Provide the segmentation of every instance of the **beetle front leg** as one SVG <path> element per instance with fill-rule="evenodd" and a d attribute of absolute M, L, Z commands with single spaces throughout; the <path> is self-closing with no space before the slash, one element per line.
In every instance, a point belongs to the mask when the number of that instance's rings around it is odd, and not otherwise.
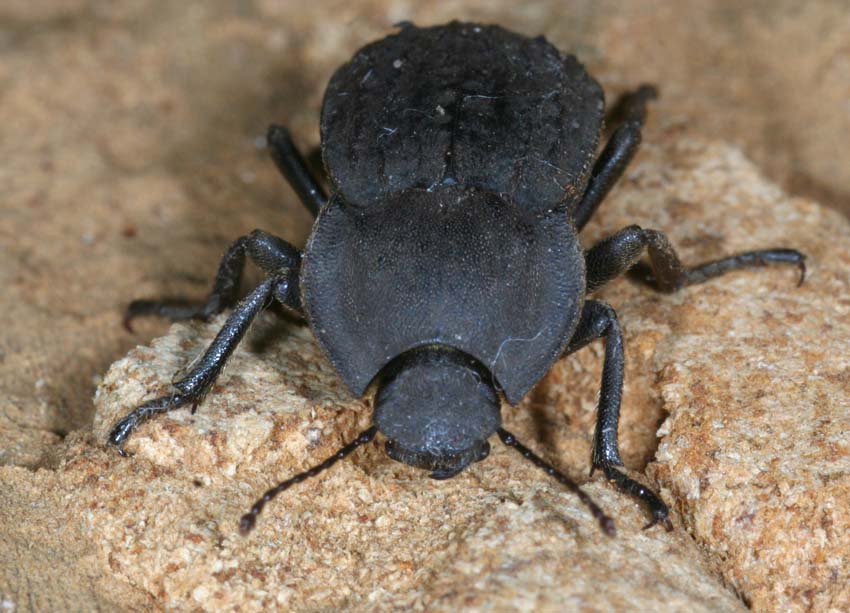
<path fill-rule="evenodd" d="M 199 303 L 169 300 L 135 300 L 128 305 L 124 317 L 124 325 L 129 331 L 131 322 L 136 316 L 155 315 L 173 320 L 200 319 L 206 320 L 232 306 L 236 301 L 237 294 L 247 255 L 253 261 L 263 270 L 270 274 L 291 269 L 297 270 L 300 265 L 301 253 L 286 241 L 261 230 L 255 230 L 249 234 L 241 237 L 232 243 L 221 260 L 215 279 L 213 288 L 205 302 Z M 296 300 L 286 305 L 301 313 L 300 303 Z M 297 291 L 293 294 L 297 299 Z"/>
<path fill-rule="evenodd" d="M 623 118 L 623 122 L 613 133 L 593 167 L 590 179 L 582 199 L 573 214 L 576 230 L 581 231 L 609 192 L 620 178 L 639 147 L 648 101 L 657 97 L 656 87 L 649 85 L 643 85 L 635 91 L 625 95 L 615 107 L 615 113 Z"/>
<path fill-rule="evenodd" d="M 267 132 L 267 142 L 273 159 L 278 168 L 287 180 L 303 204 L 310 212 L 314 219 L 327 200 L 327 196 L 308 168 L 304 159 L 293 142 L 287 129 L 278 125 L 271 125 Z"/>
<path fill-rule="evenodd" d="M 297 289 L 297 284 L 293 282 L 297 270 L 279 273 L 266 279 L 238 304 L 203 355 L 186 376 L 173 384 L 175 392 L 149 401 L 141 405 L 116 423 L 108 438 L 108 443 L 116 447 L 121 455 L 126 455 L 123 448 L 128 436 L 142 422 L 157 414 L 169 411 L 190 404 L 193 412 L 215 382 L 226 362 L 244 336 L 253 320 L 273 297 L 284 303 L 293 301 L 292 295 Z"/>
<path fill-rule="evenodd" d="M 661 291 L 672 292 L 688 285 L 698 284 L 731 271 L 764 266 L 775 263 L 796 265 L 800 270 L 800 285 L 805 277 L 805 255 L 794 249 L 780 248 L 752 251 L 723 258 L 689 268 L 683 265 L 666 236 L 661 232 L 632 225 L 603 240 L 586 252 L 586 265 L 587 293 L 592 292 L 628 270 L 637 262 L 645 247 L 648 251 L 655 287 Z"/>
<path fill-rule="evenodd" d="M 616 467 L 624 466 L 618 450 L 618 428 L 623 385 L 625 360 L 622 334 L 614 309 L 602 302 L 588 299 L 584 305 L 579 324 L 563 355 L 568 355 L 584 347 L 592 341 L 601 338 L 605 338 L 605 352 L 602 374 L 602 380 L 592 454 L 592 468 L 602 470 L 608 480 L 612 482 L 622 491 L 645 503 L 648 507 L 653 519 L 646 527 L 661 523 L 669 530 L 673 528 L 668 518 L 668 508 L 659 496 L 650 489 L 629 477 Z"/>

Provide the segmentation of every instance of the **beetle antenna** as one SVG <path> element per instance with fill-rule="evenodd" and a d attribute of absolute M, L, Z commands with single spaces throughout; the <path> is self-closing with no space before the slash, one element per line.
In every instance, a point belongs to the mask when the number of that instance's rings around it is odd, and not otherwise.
<path fill-rule="evenodd" d="M 568 489 L 577 495 L 598 521 L 603 531 L 610 536 L 617 535 L 613 519 L 604 513 L 600 507 L 572 480 L 549 464 L 517 440 L 515 436 L 503 428 L 499 428 L 497 432 L 501 440 L 506 446 L 513 447 L 527 459 L 553 477 Z"/>
<path fill-rule="evenodd" d="M 378 432 L 377 426 L 373 426 L 358 435 L 355 439 L 341 448 L 331 456 L 319 464 L 282 482 L 275 487 L 268 490 L 264 494 L 240 520 L 240 532 L 243 536 L 248 534 L 255 526 L 257 516 L 262 510 L 266 503 L 295 484 L 315 476 L 334 465 L 338 461 L 346 457 L 359 447 L 372 441 Z"/>

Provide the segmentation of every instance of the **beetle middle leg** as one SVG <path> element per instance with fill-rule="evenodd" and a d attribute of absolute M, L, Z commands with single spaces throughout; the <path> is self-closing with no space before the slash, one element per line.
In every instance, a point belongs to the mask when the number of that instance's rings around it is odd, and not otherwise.
<path fill-rule="evenodd" d="M 622 491 L 644 502 L 648 507 L 653 519 L 647 527 L 661 523 L 669 530 L 673 528 L 668 518 L 668 508 L 659 496 L 647 487 L 629 477 L 617 467 L 623 466 L 618 447 L 618 429 L 625 363 L 622 333 L 614 309 L 601 301 L 587 300 L 584 305 L 579 324 L 564 353 L 568 355 L 584 347 L 597 338 L 605 338 L 605 351 L 602 374 L 602 380 L 592 454 L 592 467 L 603 471 L 607 479 L 612 482 Z"/>
<path fill-rule="evenodd" d="M 646 114 L 647 102 L 657 97 L 656 87 L 649 85 L 642 85 L 635 91 L 625 95 L 615 107 L 615 114 L 623 117 L 623 122 L 613 133 L 593 167 L 590 179 L 582 199 L 574 211 L 573 217 L 576 229 L 580 231 L 590 219 L 606 196 L 619 179 L 636 152 L 641 141 L 641 134 Z"/>
<path fill-rule="evenodd" d="M 624 273 L 636 263 L 645 247 L 648 251 L 654 286 L 661 291 L 671 292 L 688 285 L 698 284 L 731 271 L 764 266 L 775 263 L 796 265 L 800 270 L 800 285 L 805 277 L 805 256 L 796 249 L 778 248 L 746 252 L 691 267 L 684 267 L 665 234 L 661 232 L 632 225 L 601 241 L 585 253 L 586 265 L 587 293 L 592 292 L 614 278 Z"/>
<path fill-rule="evenodd" d="M 206 320 L 235 304 L 240 281 L 245 263 L 246 255 L 263 270 L 268 273 L 299 268 L 301 256 L 300 252 L 284 240 L 260 230 L 255 230 L 249 234 L 236 239 L 230 246 L 223 257 L 216 275 L 213 288 L 208 297 L 203 303 L 196 303 L 168 300 L 135 300 L 128 305 L 124 317 L 124 326 L 129 330 L 132 319 L 139 316 L 154 315 L 168 318 L 172 320 L 201 319 Z M 287 305 L 301 314 L 301 307 L 296 290 Z"/>

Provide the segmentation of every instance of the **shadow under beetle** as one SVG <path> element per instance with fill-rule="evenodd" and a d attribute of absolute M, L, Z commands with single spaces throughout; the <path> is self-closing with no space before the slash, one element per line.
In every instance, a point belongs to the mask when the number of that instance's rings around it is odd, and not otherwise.
<path fill-rule="evenodd" d="M 744 253 L 685 268 L 663 233 L 631 225 L 583 252 L 577 237 L 636 152 L 653 87 L 645 85 L 621 99 L 619 124 L 597 158 L 595 154 L 603 126 L 604 94 L 573 55 L 563 55 L 542 37 L 531 39 L 498 27 L 455 22 L 426 29 L 403 23 L 399 32 L 362 48 L 332 76 L 324 98 L 320 122 L 323 159 L 333 193 L 328 199 L 283 127 L 271 126 L 267 139 L 274 161 L 316 220 L 304 252 L 259 229 L 236 240 L 223 256 L 210 297 L 198 306 L 159 301 L 134 301 L 128 308 L 125 323 L 140 315 L 205 319 L 235 304 L 234 310 L 206 352 L 170 394 L 146 402 L 115 424 L 108 441 L 121 452 L 130 432 L 150 416 L 190 404 L 194 412 L 255 317 L 273 298 L 306 318 L 318 342 L 352 393 L 360 396 L 375 382 L 373 425 L 327 460 L 268 491 L 240 521 L 243 534 L 252 529 L 264 504 L 290 486 L 324 470 L 382 432 L 390 458 L 431 471 L 431 478 L 448 479 L 489 454 L 488 438 L 494 434 L 579 495 L 607 533 L 614 534 L 614 522 L 569 479 L 539 458 L 501 426 L 500 399 L 516 405 L 559 359 L 603 337 L 605 353 L 591 465 L 618 487 L 648 505 L 652 524 L 670 525 L 667 506 L 656 493 L 623 473 L 617 435 L 624 371 L 623 337 L 614 309 L 586 296 L 632 267 L 647 249 L 655 287 L 670 292 L 734 270 L 773 263 L 794 264 L 805 275 L 804 256 L 796 250 L 777 248 Z M 236 305 L 237 291 L 246 256 L 267 273 L 266 279 Z"/>

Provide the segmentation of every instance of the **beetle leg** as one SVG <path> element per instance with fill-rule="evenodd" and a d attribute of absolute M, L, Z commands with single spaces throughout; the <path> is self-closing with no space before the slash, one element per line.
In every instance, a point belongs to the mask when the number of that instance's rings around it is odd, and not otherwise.
<path fill-rule="evenodd" d="M 272 157 L 278 168 L 287 180 L 305 207 L 310 211 L 314 218 L 327 201 L 327 196 L 308 168 L 304 159 L 293 142 L 288 130 L 281 126 L 273 125 L 268 128 L 266 140 L 271 152 Z"/>
<path fill-rule="evenodd" d="M 174 320 L 195 319 L 207 319 L 233 305 L 236 301 L 239 284 L 244 268 L 246 255 L 264 271 L 271 274 L 286 270 L 299 269 L 301 255 L 299 251 L 282 239 L 260 230 L 255 231 L 234 241 L 224 255 L 219 266 L 212 291 L 205 302 L 200 304 L 186 301 L 164 300 L 159 301 L 145 300 L 135 300 L 128 305 L 124 317 L 124 326 L 129 330 L 132 319 L 144 315 L 156 315 Z M 291 301 L 286 305 L 301 313 L 300 303 Z"/>
<path fill-rule="evenodd" d="M 576 229 L 580 231 L 587 223 L 611 189 L 619 179 L 636 152 L 641 140 L 641 132 L 645 119 L 647 102 L 657 97 L 657 90 L 652 85 L 643 85 L 636 90 L 624 96 L 615 107 L 614 114 L 623 118 L 623 122 L 615 130 L 593 167 L 590 179 L 582 199 L 574 211 L 573 216 Z"/>
<path fill-rule="evenodd" d="M 293 276 L 291 272 L 273 275 L 266 279 L 238 304 L 203 355 L 185 376 L 173 384 L 176 392 L 145 402 L 116 423 L 108 438 L 108 444 L 116 446 L 121 455 L 126 455 L 123 449 L 124 443 L 131 432 L 141 423 L 154 415 L 191 404 L 193 413 L 214 383 L 228 359 L 244 336 L 255 317 L 268 303 L 272 298 L 285 299 L 291 294 L 294 286 L 290 281 Z"/>
<path fill-rule="evenodd" d="M 666 236 L 661 232 L 632 225 L 598 243 L 586 252 L 586 266 L 587 292 L 592 292 L 629 269 L 636 263 L 645 248 L 647 248 L 651 265 L 653 285 L 661 291 L 671 292 L 688 285 L 697 284 L 728 272 L 748 268 L 759 267 L 774 263 L 793 264 L 800 269 L 800 285 L 805 277 L 805 255 L 793 249 L 779 248 L 745 252 L 688 268 L 683 265 Z"/>
<path fill-rule="evenodd" d="M 669 530 L 671 526 L 668 516 L 668 508 L 659 496 L 650 489 L 629 477 L 616 467 L 624 466 L 618 448 L 618 428 L 624 373 L 624 354 L 622 334 L 614 309 L 602 302 L 588 299 L 584 305 L 579 324 L 565 351 L 564 356 L 577 351 L 596 339 L 605 338 L 605 354 L 602 373 L 602 380 L 592 454 L 592 467 L 601 469 L 608 480 L 612 482 L 622 491 L 640 500 L 648 506 L 653 519 L 647 527 L 661 523 Z"/>

